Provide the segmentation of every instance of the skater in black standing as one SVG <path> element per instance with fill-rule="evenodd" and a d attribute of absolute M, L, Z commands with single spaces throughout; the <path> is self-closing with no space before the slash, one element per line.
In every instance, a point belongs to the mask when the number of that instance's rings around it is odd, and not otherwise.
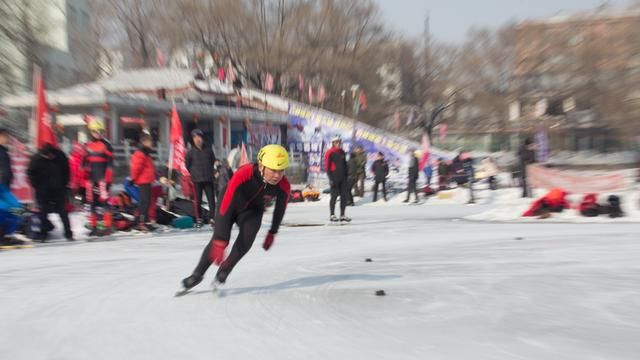
<path fill-rule="evenodd" d="M 335 222 L 339 221 L 344 222 L 349 222 L 352 220 L 346 216 L 345 212 L 347 205 L 351 199 L 349 192 L 348 168 L 346 159 L 346 155 L 342 148 L 342 142 L 339 136 L 332 137 L 332 147 L 325 153 L 325 165 L 331 188 L 330 211 L 330 221 Z M 340 219 L 335 214 L 335 207 L 338 195 L 340 198 Z"/>
<path fill-rule="evenodd" d="M 373 172 L 375 181 L 374 188 L 373 202 L 377 201 L 378 190 L 380 183 L 382 186 L 382 191 L 384 200 L 387 201 L 386 182 L 386 178 L 389 173 L 389 167 L 386 161 L 382 152 L 378 152 L 378 157 L 372 165 L 371 170 Z"/>
<path fill-rule="evenodd" d="M 417 187 L 417 182 L 419 175 L 419 169 L 418 152 L 414 150 L 410 154 L 410 163 L 408 171 L 408 181 L 407 198 L 402 202 L 407 203 L 410 201 L 410 197 L 413 192 L 415 196 L 414 204 L 419 202 Z"/>
<path fill-rule="evenodd" d="M 48 214 L 53 212 L 58 213 L 62 221 L 64 228 L 64 236 L 69 241 L 74 240 L 66 207 L 67 186 L 70 178 L 69 162 L 64 152 L 58 149 L 51 144 L 45 143 L 36 154 L 32 156 L 27 172 L 29 180 L 36 193 L 35 197 L 40 211 L 40 232 L 35 239 L 42 242 L 46 241 L 48 233 L 47 228 L 43 225 L 48 223 Z"/>
<path fill-rule="evenodd" d="M 203 140 L 204 134 L 199 128 L 192 131 L 193 145 L 186 155 L 185 162 L 186 167 L 190 174 L 195 189 L 194 204 L 196 219 L 196 227 L 201 228 L 203 224 L 202 214 L 200 210 L 202 203 L 202 193 L 206 193 L 209 209 L 210 219 L 207 219 L 212 226 L 215 223 L 214 218 L 215 209 L 214 186 L 214 164 L 216 159 L 212 149 Z"/>
<path fill-rule="evenodd" d="M 521 146 L 518 151 L 519 164 L 520 176 L 520 183 L 522 187 L 522 196 L 523 198 L 531 196 L 531 192 L 528 185 L 527 172 L 527 167 L 535 162 L 535 146 L 530 138 L 526 138 Z"/>
<path fill-rule="evenodd" d="M 462 151 L 459 156 L 464 174 L 468 180 L 469 192 L 469 196 L 468 204 L 475 204 L 475 200 L 474 191 L 473 185 L 475 180 L 475 172 L 473 163 L 473 159 L 470 152 Z"/>
<path fill-rule="evenodd" d="M 259 163 L 244 165 L 236 171 L 230 180 L 221 203 L 216 212 L 216 224 L 213 236 L 205 248 L 198 264 L 191 275 L 181 281 L 185 292 L 201 282 L 205 273 L 212 263 L 219 265 L 215 278 L 214 287 L 225 283 L 228 276 L 235 266 L 250 249 L 262 224 L 262 218 L 266 204 L 276 197 L 276 203 L 271 226 L 262 246 L 266 252 L 272 246 L 285 212 L 290 194 L 290 185 L 283 173 L 289 164 L 289 157 L 287 152 L 282 146 L 273 144 L 261 149 L 257 157 Z M 238 224 L 239 232 L 231 251 L 225 260 L 225 250 L 230 241 L 232 226 Z"/>

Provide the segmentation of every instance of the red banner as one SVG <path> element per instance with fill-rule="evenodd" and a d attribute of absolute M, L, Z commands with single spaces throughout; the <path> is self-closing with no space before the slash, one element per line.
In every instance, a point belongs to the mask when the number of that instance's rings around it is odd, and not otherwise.
<path fill-rule="evenodd" d="M 10 139 L 10 149 L 11 163 L 13 175 L 13 181 L 11 185 L 11 192 L 22 202 L 32 202 L 33 196 L 31 187 L 27 175 L 27 170 L 30 159 L 30 154 L 26 146 L 16 138 L 12 137 Z"/>
<path fill-rule="evenodd" d="M 601 193 L 607 193 L 624 190 L 625 188 L 625 178 L 623 174 L 619 173 L 615 173 L 603 175 L 587 175 L 547 168 L 537 165 L 530 165 L 527 170 L 528 181 L 530 185 L 535 188 L 549 189 L 560 188 L 572 194 Z"/>
<path fill-rule="evenodd" d="M 39 149 L 48 143 L 57 148 L 58 146 L 57 138 L 52 127 L 52 120 L 48 105 L 46 102 L 45 93 L 45 88 L 43 76 L 41 71 L 36 71 L 34 74 L 36 86 L 37 103 L 35 117 L 36 115 L 37 133 L 37 148 Z"/>
<path fill-rule="evenodd" d="M 173 169 L 179 170 L 182 175 L 187 175 L 188 173 L 185 162 L 185 157 L 186 151 L 181 122 L 174 103 L 172 110 L 171 117 L 171 130 L 170 134 L 171 150 L 171 155 L 170 168 Z"/>

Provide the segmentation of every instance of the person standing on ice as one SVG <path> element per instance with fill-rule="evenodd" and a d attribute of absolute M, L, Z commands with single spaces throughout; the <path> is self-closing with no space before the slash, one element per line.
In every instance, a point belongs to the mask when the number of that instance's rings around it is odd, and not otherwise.
<path fill-rule="evenodd" d="M 410 163 L 408 171 L 408 181 L 407 198 L 402 202 L 409 203 L 412 192 L 415 196 L 414 204 L 419 202 L 417 187 L 417 181 L 419 177 L 419 162 L 418 158 L 420 155 L 419 151 L 413 150 L 410 154 Z"/>
<path fill-rule="evenodd" d="M 204 143 L 204 134 L 201 129 L 196 129 L 191 132 L 191 136 L 193 140 L 193 146 L 186 155 L 185 162 L 195 189 L 194 200 L 194 206 L 196 213 L 196 227 L 201 229 L 203 220 L 199 210 L 202 206 L 202 191 L 206 194 L 209 207 L 209 224 L 214 225 L 215 221 L 213 216 L 216 206 L 216 202 L 213 192 L 213 178 L 214 170 L 213 166 L 216 161 L 216 157 L 211 149 L 211 146 Z"/>
<path fill-rule="evenodd" d="M 87 122 L 87 127 L 91 136 L 91 141 L 85 145 L 86 152 L 83 163 L 87 180 L 85 187 L 85 200 L 90 209 L 89 219 L 90 236 L 103 236 L 110 235 L 112 230 L 112 214 L 108 203 L 110 186 L 112 182 L 113 156 L 113 149 L 111 144 L 103 138 L 105 127 L 103 121 L 97 118 L 89 118 Z M 98 224 L 99 215 L 102 215 L 103 226 L 99 229 Z"/>
<path fill-rule="evenodd" d="M 209 209 L 210 219 L 206 219 L 213 227 L 214 223 L 215 200 L 214 195 L 214 165 L 216 158 L 210 146 L 206 145 L 203 139 L 204 133 L 199 129 L 193 129 L 192 134 L 193 146 L 188 152 L 185 159 L 185 164 L 195 188 L 194 203 L 196 214 L 196 227 L 201 228 L 203 224 L 202 214 L 200 212 L 202 201 L 202 193 L 206 193 Z"/>
<path fill-rule="evenodd" d="M 373 190 L 374 192 L 373 198 L 373 202 L 376 202 L 378 193 L 379 185 L 382 184 L 383 199 L 387 202 L 386 182 L 386 178 L 389 173 L 389 167 L 386 161 L 382 152 L 378 152 L 378 157 L 372 165 L 371 170 L 373 172 L 375 181 Z"/>
<path fill-rule="evenodd" d="M 182 284 L 185 290 L 189 290 L 201 282 L 205 273 L 212 263 L 219 265 L 214 282 L 215 286 L 225 283 L 229 275 L 235 266 L 250 249 L 262 224 L 262 217 L 266 206 L 275 196 L 276 202 L 271 225 L 262 247 L 266 251 L 271 248 L 285 213 L 291 190 L 290 184 L 284 174 L 289 165 L 289 156 L 285 148 L 279 145 L 271 144 L 262 148 L 257 155 L 258 164 L 248 164 L 241 167 L 233 174 L 226 189 L 221 203 L 216 212 L 216 222 L 214 234 L 202 253 L 200 260 L 193 272 L 190 276 L 182 280 Z M 225 250 L 229 243 L 232 228 L 235 223 L 239 226 L 239 233 L 227 258 L 225 260 Z"/>
<path fill-rule="evenodd" d="M 153 231 L 153 227 L 151 224 L 149 213 L 150 207 L 157 205 L 151 203 L 152 195 L 152 184 L 155 180 L 156 176 L 156 171 L 151 154 L 152 150 L 153 142 L 151 135 L 145 132 L 141 137 L 141 147 L 132 155 L 131 160 L 130 169 L 132 182 L 139 188 L 138 217 L 138 222 L 136 229 L 143 232 Z"/>
<path fill-rule="evenodd" d="M 48 222 L 48 214 L 52 212 L 58 213 L 63 224 L 64 228 L 64 236 L 69 241 L 73 241 L 73 235 L 66 206 L 67 188 L 70 178 L 69 162 L 65 153 L 50 143 L 46 143 L 31 157 L 27 172 L 28 177 L 32 187 L 35 191 L 35 198 L 39 209 L 40 221 L 40 231 L 36 238 L 37 241 L 45 242 L 49 233 L 44 225 Z"/>
<path fill-rule="evenodd" d="M 475 204 L 475 198 L 474 193 L 473 184 L 475 180 L 475 172 L 473 164 L 473 159 L 470 153 L 465 151 L 461 151 L 459 157 L 463 171 L 465 176 L 468 180 L 469 189 L 469 193 L 470 197 L 467 204 Z"/>
<path fill-rule="evenodd" d="M 330 221 L 335 222 L 349 222 L 352 220 L 345 215 L 345 211 L 350 199 L 349 191 L 348 168 L 346 159 L 346 155 L 342 148 L 342 142 L 340 136 L 334 136 L 331 141 L 332 147 L 325 153 L 325 165 L 331 188 L 330 209 Z M 340 198 L 340 219 L 335 214 L 335 207 L 338 195 Z"/>
<path fill-rule="evenodd" d="M 526 138 L 521 146 L 518 151 L 519 164 L 520 178 L 520 183 L 522 187 L 522 198 L 530 197 L 531 195 L 527 180 L 527 167 L 535 162 L 535 155 L 534 148 L 535 146 L 530 138 Z"/>

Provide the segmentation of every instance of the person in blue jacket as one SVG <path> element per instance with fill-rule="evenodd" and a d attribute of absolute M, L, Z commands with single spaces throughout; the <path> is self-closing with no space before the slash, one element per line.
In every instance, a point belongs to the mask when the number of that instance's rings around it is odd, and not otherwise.
<path fill-rule="evenodd" d="M 19 216 L 23 211 L 21 204 L 17 199 L 4 184 L 0 184 L 0 246 L 22 245 L 25 242 L 11 237 L 17 228 L 19 223 Z"/>

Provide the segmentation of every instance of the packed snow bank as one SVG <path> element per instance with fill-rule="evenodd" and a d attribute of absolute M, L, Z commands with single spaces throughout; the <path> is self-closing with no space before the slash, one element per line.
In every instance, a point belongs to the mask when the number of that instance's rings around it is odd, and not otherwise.
<path fill-rule="evenodd" d="M 544 219 L 539 219 L 536 217 L 522 217 L 522 215 L 531 205 L 537 199 L 545 195 L 547 191 L 541 190 L 534 190 L 535 197 L 529 198 L 521 198 L 522 190 L 519 188 L 496 190 L 492 208 L 482 213 L 467 216 L 466 219 L 477 221 L 514 222 L 529 222 L 533 223 L 550 222 L 597 223 L 636 223 L 640 222 L 640 196 L 637 190 L 630 190 L 615 194 L 621 198 L 621 205 L 622 209 L 625 213 L 625 217 L 612 219 L 605 215 L 594 217 L 585 217 L 580 214 L 576 207 L 582 202 L 583 195 L 569 195 L 568 199 L 572 205 L 572 209 L 567 209 L 560 213 L 552 213 L 550 218 Z M 598 199 L 598 203 L 606 205 L 608 196 L 613 194 L 599 194 Z"/>

